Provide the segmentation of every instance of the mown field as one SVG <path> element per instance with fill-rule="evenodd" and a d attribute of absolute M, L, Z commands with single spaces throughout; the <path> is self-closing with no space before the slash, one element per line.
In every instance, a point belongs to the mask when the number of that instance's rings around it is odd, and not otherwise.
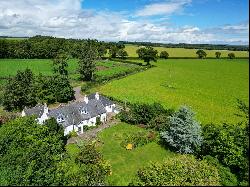
<path fill-rule="evenodd" d="M 147 103 L 160 102 L 166 107 L 170 107 L 177 108 L 181 105 L 186 105 L 191 106 L 196 113 L 198 119 L 203 123 L 208 123 L 212 122 L 216 123 L 221 122 L 234 122 L 239 119 L 233 114 L 237 112 L 236 107 L 236 99 L 238 98 L 248 102 L 249 100 L 249 64 L 248 60 L 239 59 L 235 60 L 219 59 L 205 59 L 201 60 L 197 59 L 169 59 L 167 60 L 160 60 L 156 63 L 154 63 L 157 67 L 148 70 L 144 72 L 138 73 L 119 80 L 114 80 L 103 86 L 94 89 L 91 91 L 98 91 L 106 95 L 111 96 L 120 100 L 132 102 L 142 102 Z"/>
<path fill-rule="evenodd" d="M 18 70 L 24 70 L 25 68 L 29 68 L 36 74 L 43 73 L 41 74 L 47 75 L 51 75 L 53 74 L 52 67 L 52 60 L 46 59 L 0 59 L 0 77 L 3 77 L 14 76 Z M 107 61 L 100 61 L 98 62 L 97 63 L 97 69 L 98 71 L 96 72 L 97 76 L 104 76 L 108 77 L 129 70 L 134 69 L 139 67 L 137 65 L 120 63 L 119 62 Z M 77 72 L 77 68 L 78 64 L 76 59 L 70 59 L 68 65 L 69 63 L 68 69 L 70 78 L 74 79 L 72 80 L 76 80 L 79 78 L 79 74 Z"/>
<path fill-rule="evenodd" d="M 199 49 L 193 49 L 175 48 L 156 47 L 154 47 L 158 52 L 159 55 L 161 51 L 166 51 L 169 53 L 169 57 L 197 57 L 196 52 Z M 228 53 L 232 52 L 236 54 L 234 55 L 237 57 L 249 57 L 249 52 L 245 51 L 237 51 L 219 50 L 203 50 L 207 53 L 207 57 L 215 57 L 215 53 L 216 51 L 220 51 L 221 53 L 221 57 L 228 57 Z M 128 53 L 129 57 L 138 57 L 136 51 L 138 48 L 138 46 L 134 45 L 125 45 L 125 49 Z"/>

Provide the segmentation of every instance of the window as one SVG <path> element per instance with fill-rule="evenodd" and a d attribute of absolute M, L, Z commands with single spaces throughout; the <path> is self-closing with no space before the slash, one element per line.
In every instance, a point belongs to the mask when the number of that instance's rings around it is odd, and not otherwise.
<path fill-rule="evenodd" d="M 88 114 L 87 109 L 85 107 L 81 109 L 81 114 Z"/>
<path fill-rule="evenodd" d="M 81 127 L 78 127 L 78 132 L 81 132 Z"/>
<path fill-rule="evenodd" d="M 57 121 L 58 123 L 63 122 L 65 121 L 64 117 L 61 115 L 57 117 Z"/>

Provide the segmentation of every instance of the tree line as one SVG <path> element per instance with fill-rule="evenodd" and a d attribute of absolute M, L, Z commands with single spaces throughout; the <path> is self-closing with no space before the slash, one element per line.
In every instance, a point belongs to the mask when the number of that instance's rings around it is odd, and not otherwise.
<path fill-rule="evenodd" d="M 148 46 L 157 47 L 174 48 L 180 48 L 193 49 L 197 49 L 214 50 L 224 50 L 241 51 L 249 51 L 249 46 L 247 45 L 236 45 L 218 44 L 219 45 L 213 44 L 189 44 L 185 43 L 173 44 L 170 43 L 166 44 L 162 43 L 146 42 L 132 42 L 124 41 L 120 41 L 117 43 L 124 44 L 130 44 L 140 46 Z"/>
<path fill-rule="evenodd" d="M 14 40 L 0 39 L 0 58 L 12 58 L 31 59 L 35 58 L 42 59 L 50 59 L 54 58 L 60 50 L 67 51 L 71 58 L 79 58 L 81 55 L 81 49 L 87 44 L 92 46 L 96 48 L 99 58 L 104 57 L 107 53 L 108 49 L 111 57 L 118 57 L 122 58 L 127 55 L 126 51 L 122 50 L 125 48 L 124 44 L 121 44 L 113 42 L 104 42 L 95 40 L 85 39 L 87 40 L 81 39 L 71 39 L 59 38 L 48 36 L 42 36 L 38 35 L 27 39 L 19 40 Z"/>
<path fill-rule="evenodd" d="M 91 45 L 93 49 L 94 47 L 97 53 L 97 57 L 100 59 L 104 57 L 125 59 L 129 56 L 126 50 L 125 52 L 125 44 L 137 44 L 140 48 L 136 51 L 140 59 L 142 53 L 141 46 L 145 46 L 147 50 L 147 48 L 159 46 L 159 44 L 147 42 L 132 43 L 128 42 L 105 42 L 96 40 L 84 39 L 73 39 L 57 38 L 49 36 L 42 36 L 38 35 L 27 39 L 19 40 L 14 40 L 0 39 L 0 58 L 11 58 L 32 59 L 36 58 L 41 59 L 50 59 L 54 58 L 60 50 L 67 51 L 71 58 L 79 58 L 83 55 L 81 53 L 83 48 L 87 45 Z M 201 44 L 171 44 L 171 46 L 168 46 L 168 44 L 161 45 L 161 47 L 172 47 L 191 48 L 186 46 L 195 45 L 192 49 L 195 48 L 200 49 L 196 52 L 199 52 L 198 57 L 206 57 L 205 53 L 201 54 L 199 51 L 204 51 L 203 49 L 223 50 L 244 51 L 248 51 L 248 47 L 244 46 L 238 46 L 235 48 L 229 47 L 226 45 L 219 45 L 225 47 L 213 47 L 217 45 Z M 167 58 L 170 56 L 165 49 L 159 56 L 156 54 L 157 57 L 163 58 Z M 216 51 L 215 57 L 220 58 L 221 53 Z M 235 58 L 235 54 L 230 53 L 229 59 L 233 55 Z M 150 58 L 154 55 L 151 49 L 149 52 L 152 54 Z M 211 46 L 209 47 L 203 47 L 205 46 Z"/>

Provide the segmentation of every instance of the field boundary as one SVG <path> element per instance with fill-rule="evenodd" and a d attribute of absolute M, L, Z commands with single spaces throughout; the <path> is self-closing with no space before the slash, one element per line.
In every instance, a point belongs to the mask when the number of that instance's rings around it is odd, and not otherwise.
<path fill-rule="evenodd" d="M 200 59 L 201 58 L 195 57 L 168 57 L 168 59 Z M 222 57 L 218 58 L 214 57 L 207 57 L 203 59 L 216 59 L 218 60 L 223 59 L 230 59 L 227 57 Z M 128 57 L 126 61 L 131 60 L 141 60 L 137 57 Z M 249 59 L 249 57 L 236 57 L 233 59 Z M 163 58 L 159 58 L 157 59 L 161 59 Z M 163 59 L 166 60 L 167 60 L 167 59 Z"/>
<path fill-rule="evenodd" d="M 109 82 L 110 81 L 114 80 L 118 80 L 126 77 L 130 75 L 133 75 L 137 73 L 145 71 L 154 67 L 157 67 L 153 65 L 149 65 L 151 66 L 141 66 L 143 67 L 138 70 L 137 68 L 137 70 L 126 73 L 118 74 L 116 76 L 110 77 L 107 79 L 101 79 L 97 81 L 89 82 L 81 87 L 81 91 L 87 93 L 89 93 L 89 90 L 95 87 L 103 85 Z"/>

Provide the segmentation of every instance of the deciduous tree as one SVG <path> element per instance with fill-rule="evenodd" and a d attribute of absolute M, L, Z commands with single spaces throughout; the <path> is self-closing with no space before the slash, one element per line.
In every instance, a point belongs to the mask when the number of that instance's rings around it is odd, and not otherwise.
<path fill-rule="evenodd" d="M 215 52 L 215 54 L 217 59 L 220 58 L 221 54 L 221 52 L 217 52 L 219 51 Z"/>
<path fill-rule="evenodd" d="M 97 58 L 97 53 L 96 48 L 88 44 L 89 45 L 82 46 L 82 49 L 80 58 L 78 62 L 78 70 L 80 74 L 82 80 L 89 81 L 91 81 L 93 79 L 93 75 L 96 69 L 96 66 L 95 61 Z"/>
<path fill-rule="evenodd" d="M 127 58 L 128 54 L 124 49 L 119 49 L 117 53 L 118 56 L 122 59 L 123 59 Z"/>
<path fill-rule="evenodd" d="M 228 53 L 229 60 L 230 59 L 234 59 L 235 58 L 235 54 L 233 53 Z"/>
<path fill-rule="evenodd" d="M 206 58 L 207 55 L 205 51 L 200 49 L 199 50 L 198 49 L 196 53 L 198 56 L 198 58 Z"/>
<path fill-rule="evenodd" d="M 68 64 L 67 59 L 68 61 L 69 57 L 64 51 L 59 51 L 55 58 L 53 60 L 53 69 L 54 73 L 64 76 L 67 76 L 68 74 L 68 69 L 67 71 Z"/>
<path fill-rule="evenodd" d="M 27 69 L 23 71 L 18 71 L 15 77 L 14 78 L 10 78 L 5 86 L 3 97 L 3 106 L 8 110 L 21 110 L 26 106 L 32 106 L 36 104 L 35 93 L 33 89 L 34 89 L 34 76 L 31 70 Z"/>
<path fill-rule="evenodd" d="M 160 55 L 160 59 L 161 58 L 167 59 L 169 56 L 168 52 L 166 51 L 161 51 Z"/>
<path fill-rule="evenodd" d="M 140 59 L 144 60 L 144 62 L 148 63 L 145 65 L 150 65 L 150 61 L 155 61 L 156 63 L 157 59 L 157 53 L 159 52 L 152 47 L 149 46 L 145 47 L 144 47 L 137 49 L 136 53 L 137 53 Z"/>

